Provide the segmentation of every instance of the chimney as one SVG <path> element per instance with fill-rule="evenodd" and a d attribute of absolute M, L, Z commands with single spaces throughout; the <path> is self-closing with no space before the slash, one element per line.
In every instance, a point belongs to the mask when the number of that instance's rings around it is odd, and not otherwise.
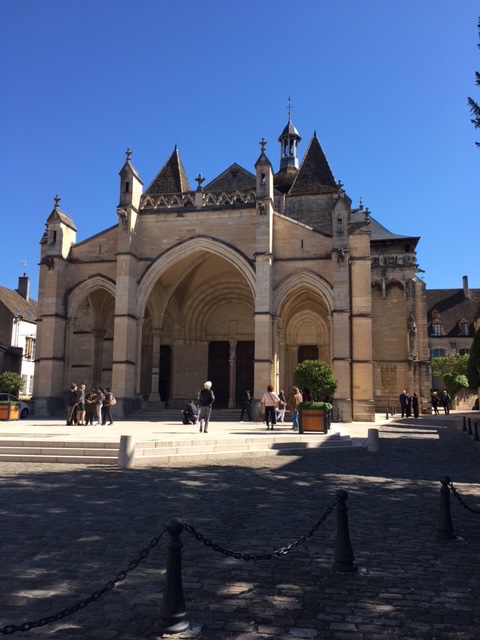
<path fill-rule="evenodd" d="M 17 291 L 24 299 L 28 301 L 29 299 L 30 279 L 24 272 L 23 276 L 19 277 L 18 282 L 18 286 Z"/>
<path fill-rule="evenodd" d="M 463 276 L 463 289 L 465 298 L 469 299 L 469 297 L 468 276 Z"/>

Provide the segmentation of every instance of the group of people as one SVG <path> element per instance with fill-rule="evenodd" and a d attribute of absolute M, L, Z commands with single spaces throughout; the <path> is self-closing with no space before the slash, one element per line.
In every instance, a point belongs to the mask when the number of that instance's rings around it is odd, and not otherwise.
<path fill-rule="evenodd" d="M 193 399 L 188 401 L 182 412 L 183 424 L 199 424 L 199 433 L 208 433 L 209 422 L 215 397 L 212 387 L 212 382 L 207 380 L 204 384 L 203 390 L 197 390 L 197 402 L 195 403 Z"/>
<path fill-rule="evenodd" d="M 264 421 L 267 430 L 273 430 L 276 423 L 284 423 L 286 410 L 288 410 L 292 413 L 293 430 L 298 430 L 299 426 L 298 407 L 301 402 L 306 402 L 311 400 L 311 396 L 308 389 L 300 391 L 298 387 L 293 387 L 293 391 L 288 400 L 286 398 L 282 389 L 277 395 L 273 390 L 273 385 L 268 385 L 267 390 L 263 395 L 261 401 L 261 411 L 264 415 Z"/>
<path fill-rule="evenodd" d="M 414 417 L 417 418 L 419 417 L 419 401 L 418 394 L 415 392 L 412 396 L 405 390 L 403 390 L 399 397 L 400 406 L 401 410 L 401 417 L 411 417 L 413 412 Z"/>
<path fill-rule="evenodd" d="M 437 391 L 433 391 L 431 399 L 432 407 L 435 415 L 439 414 L 438 407 L 440 403 L 443 406 L 445 414 L 449 415 L 450 411 L 451 398 L 447 390 L 444 390 L 440 396 L 439 396 Z"/>
<path fill-rule="evenodd" d="M 96 419 L 96 425 L 113 425 L 111 409 L 116 403 L 115 397 L 109 388 L 100 387 L 97 389 L 93 388 L 86 392 L 84 383 L 78 387 L 75 383 L 72 383 L 65 397 L 67 409 L 67 420 L 66 424 L 70 426 L 75 424 L 81 426 L 93 425 Z"/>
<path fill-rule="evenodd" d="M 298 415 L 298 407 L 301 402 L 311 400 L 308 388 L 302 392 L 295 386 L 288 400 L 281 389 L 278 394 L 274 392 L 272 385 L 268 385 L 267 390 L 263 395 L 260 404 L 260 411 L 264 416 L 264 423 L 268 429 L 273 430 L 276 423 L 284 423 L 287 409 L 291 412 L 293 420 L 292 429 L 298 430 L 299 426 Z M 182 412 L 182 420 L 184 425 L 193 424 L 198 426 L 201 433 L 208 433 L 209 422 L 215 397 L 211 381 L 206 381 L 202 390 L 198 390 L 196 401 L 192 399 L 187 402 Z M 240 422 L 244 422 L 245 414 L 249 421 L 253 421 L 252 410 L 252 395 L 250 390 L 245 390 L 242 394 L 240 403 L 241 409 Z"/>
<path fill-rule="evenodd" d="M 415 393 L 411 396 L 404 389 L 399 398 L 402 417 L 411 417 L 413 412 L 414 418 L 418 418 L 419 414 L 419 399 L 417 393 Z M 440 404 L 443 406 L 445 414 L 449 414 L 450 410 L 451 398 L 447 390 L 444 390 L 440 396 L 437 391 L 433 391 L 431 398 L 432 408 L 436 416 L 440 413 L 438 408 Z"/>

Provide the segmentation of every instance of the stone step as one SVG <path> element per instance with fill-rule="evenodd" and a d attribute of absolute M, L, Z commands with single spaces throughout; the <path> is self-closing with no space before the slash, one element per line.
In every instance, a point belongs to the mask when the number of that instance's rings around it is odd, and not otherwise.
<path fill-rule="evenodd" d="M 176 461 L 199 460 L 210 460 L 224 458 L 239 458 L 252 456 L 288 454 L 297 455 L 335 449 L 352 449 L 356 447 L 350 437 L 334 433 L 326 435 L 301 435 L 297 433 L 275 436 L 261 435 L 219 438 L 199 435 L 194 438 L 135 442 L 135 466 L 142 466 L 160 464 L 166 464 Z M 61 442 L 26 440 L 0 440 L 0 461 L 23 462 L 46 462 L 80 464 L 99 464 L 116 465 L 118 457 L 119 442 Z"/>

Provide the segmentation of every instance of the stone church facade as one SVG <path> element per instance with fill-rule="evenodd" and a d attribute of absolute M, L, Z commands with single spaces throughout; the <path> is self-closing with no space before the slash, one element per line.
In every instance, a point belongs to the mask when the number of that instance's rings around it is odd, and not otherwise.
<path fill-rule="evenodd" d="M 341 182 L 336 182 L 316 134 L 312 137 L 300 164 L 299 151 L 301 139 L 290 118 L 279 138 L 280 166 L 276 172 L 269 159 L 263 139 L 253 173 L 234 163 L 207 185 L 199 174 L 196 188 L 191 188 L 176 147 L 147 189 L 132 164 L 129 149 L 121 171 L 117 224 L 77 244 L 75 221 L 60 209 L 57 197 L 41 241 L 38 332 L 34 396 L 36 416 L 46 416 L 56 412 L 70 383 L 111 387 L 117 398 L 116 414 L 127 415 L 144 402 L 157 406 L 180 407 L 208 380 L 212 380 L 218 407 L 236 408 L 242 389 L 252 389 L 255 400 L 260 398 L 268 384 L 289 393 L 296 364 L 305 359 L 322 359 L 332 366 L 339 384 L 334 401 L 336 415 L 345 421 L 374 419 L 375 410 L 382 411 L 404 388 L 427 398 L 430 391 L 425 284 L 417 277 L 417 237 L 392 234 L 361 207 L 354 208 Z"/>

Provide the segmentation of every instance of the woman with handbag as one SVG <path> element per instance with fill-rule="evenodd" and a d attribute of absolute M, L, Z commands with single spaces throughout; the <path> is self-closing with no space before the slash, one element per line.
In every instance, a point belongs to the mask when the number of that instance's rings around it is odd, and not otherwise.
<path fill-rule="evenodd" d="M 273 430 L 276 423 L 276 407 L 279 402 L 279 398 L 277 394 L 273 391 L 273 386 L 268 384 L 267 391 L 263 395 L 261 402 L 265 409 L 265 415 L 266 429 L 269 430 L 269 429 Z"/>
<path fill-rule="evenodd" d="M 285 421 L 284 419 L 285 417 L 287 400 L 286 400 L 283 389 L 282 391 L 281 389 L 278 395 L 279 399 L 277 411 L 276 416 L 277 423 L 284 423 Z"/>

